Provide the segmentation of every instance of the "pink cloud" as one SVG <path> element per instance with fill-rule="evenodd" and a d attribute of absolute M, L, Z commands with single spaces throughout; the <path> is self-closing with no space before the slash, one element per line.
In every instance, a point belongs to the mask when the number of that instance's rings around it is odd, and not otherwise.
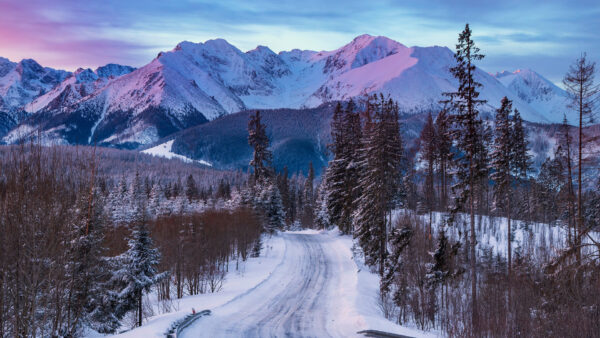
<path fill-rule="evenodd" d="M 18 61 L 24 58 L 33 58 L 42 65 L 73 70 L 79 67 L 94 67 L 111 62 L 117 62 L 135 65 L 139 65 L 149 61 L 149 50 L 156 47 L 128 42 L 108 37 L 103 37 L 99 28 L 103 25 L 112 25 L 94 15 L 93 11 L 82 9 L 75 5 L 67 12 L 51 8 L 43 7 L 55 2 L 21 1 L 23 2 L 3 1 L 0 5 L 0 56 L 6 57 L 14 61 Z"/>

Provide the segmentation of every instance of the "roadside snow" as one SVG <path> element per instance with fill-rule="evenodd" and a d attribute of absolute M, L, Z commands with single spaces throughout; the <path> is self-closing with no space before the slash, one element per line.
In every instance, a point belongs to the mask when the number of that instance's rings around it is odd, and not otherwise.
<path fill-rule="evenodd" d="M 172 323 L 184 317 L 194 309 L 198 312 L 207 309 L 213 309 L 231 301 L 237 297 L 248 292 L 268 278 L 278 265 L 282 264 L 286 245 L 282 237 L 277 234 L 264 240 L 260 258 L 250 258 L 244 263 L 240 265 L 240 271 L 235 271 L 235 262 L 230 263 L 230 272 L 226 275 L 224 283 L 221 291 L 214 293 L 209 293 L 184 297 L 178 300 L 174 300 L 174 305 L 178 311 L 155 316 L 148 319 L 143 326 L 119 335 L 119 337 L 164 337 L 164 334 L 168 329 Z"/>
<path fill-rule="evenodd" d="M 172 152 L 172 146 L 175 140 L 171 140 L 151 148 L 142 151 L 142 153 L 149 154 L 154 156 L 167 158 L 170 159 L 174 158 L 179 159 L 187 163 L 192 163 L 196 162 L 207 166 L 212 166 L 212 164 L 206 161 L 202 160 L 194 160 L 179 154 Z"/>
<path fill-rule="evenodd" d="M 343 323 L 338 323 L 339 326 L 356 326 L 352 323 L 360 323 L 358 331 L 367 330 L 375 330 L 413 337 L 438 337 L 433 333 L 399 325 L 385 318 L 380 305 L 379 282 L 379 277 L 376 273 L 372 273 L 359 256 L 353 254 L 353 241 L 351 236 L 340 236 L 337 229 L 322 233 L 332 238 L 330 249 L 330 253 L 338 257 L 341 264 L 339 271 L 342 275 L 340 279 L 338 303 L 334 307 L 335 311 L 344 311 L 346 319 Z"/>

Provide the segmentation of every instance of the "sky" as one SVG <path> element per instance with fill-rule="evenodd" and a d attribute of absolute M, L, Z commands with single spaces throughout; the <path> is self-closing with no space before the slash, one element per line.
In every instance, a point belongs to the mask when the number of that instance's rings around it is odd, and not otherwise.
<path fill-rule="evenodd" d="M 33 58 L 44 66 L 69 70 L 85 67 L 95 68 L 108 63 L 119 63 L 139 67 L 149 62 L 161 51 L 171 50 L 181 41 L 203 42 L 209 39 L 224 38 L 244 52 L 263 44 L 276 52 L 293 49 L 332 50 L 341 47 L 360 34 L 383 35 L 409 46 L 447 46 L 454 50 L 458 34 L 468 22 L 472 28 L 475 42 L 486 56 L 479 65 L 488 72 L 531 68 L 559 85 L 570 64 L 585 51 L 592 61 L 600 61 L 600 1 L 544 1 L 430 0 L 425 1 L 361 0 L 243 1 L 167 0 L 86 0 L 0 0 L 0 56 L 16 61 L 26 58 Z"/>

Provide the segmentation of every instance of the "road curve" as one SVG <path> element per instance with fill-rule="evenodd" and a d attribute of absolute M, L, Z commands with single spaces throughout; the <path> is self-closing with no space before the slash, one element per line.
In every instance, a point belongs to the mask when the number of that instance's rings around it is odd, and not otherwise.
<path fill-rule="evenodd" d="M 283 233 L 286 246 L 283 261 L 266 280 L 250 291 L 224 305 L 213 310 L 212 315 L 200 319 L 183 332 L 182 337 L 341 337 L 358 336 L 356 332 L 361 325 L 356 320 L 352 323 L 352 318 L 356 318 L 353 313 L 348 313 L 349 306 L 344 306 L 344 300 L 340 300 L 344 290 L 340 290 L 342 269 L 356 269 L 349 257 L 343 257 L 334 250 L 328 250 L 328 245 L 332 241 L 330 237 L 316 234 Z"/>

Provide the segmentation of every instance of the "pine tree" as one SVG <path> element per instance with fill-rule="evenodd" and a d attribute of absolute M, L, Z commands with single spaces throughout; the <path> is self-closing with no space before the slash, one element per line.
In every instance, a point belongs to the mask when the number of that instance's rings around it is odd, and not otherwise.
<path fill-rule="evenodd" d="M 327 202 L 328 198 L 327 193 L 328 193 L 327 186 L 326 177 L 325 174 L 322 178 L 321 184 L 319 184 L 315 206 L 315 220 L 316 226 L 320 229 L 328 229 L 331 225 L 329 218 L 329 213 L 327 207 Z"/>
<path fill-rule="evenodd" d="M 439 163 L 440 189 L 440 204 L 442 210 L 446 210 L 448 197 L 449 165 L 452 159 L 452 155 L 451 151 L 452 141 L 450 133 L 450 120 L 446 110 L 444 109 L 439 112 L 435 122 L 437 142 L 437 159 Z"/>
<path fill-rule="evenodd" d="M 314 197 L 314 169 L 311 161 L 309 167 L 308 175 L 305 182 L 303 191 L 304 199 L 304 206 L 303 211 L 302 222 L 303 226 L 311 228 L 313 227 L 314 219 L 315 198 Z"/>
<path fill-rule="evenodd" d="M 283 229 L 285 225 L 285 212 L 283 208 L 283 204 L 279 190 L 275 184 L 269 184 L 264 187 L 261 196 L 262 203 L 262 207 L 265 216 L 267 220 L 266 231 L 272 232 Z"/>
<path fill-rule="evenodd" d="M 249 144 L 254 150 L 252 159 L 250 165 L 253 169 L 253 182 L 258 183 L 273 176 L 272 163 L 272 153 L 268 150 L 269 146 L 269 139 L 266 133 L 266 127 L 261 121 L 261 116 L 259 111 L 256 111 L 255 114 L 250 116 L 250 120 L 248 124 L 248 140 Z"/>
<path fill-rule="evenodd" d="M 143 317 L 142 298 L 144 292 L 148 292 L 152 286 L 167 277 L 168 272 L 158 273 L 156 268 L 160 259 L 160 252 L 154 247 L 147 222 L 147 215 L 144 199 L 133 200 L 136 204 L 135 216 L 132 226 L 131 235 L 128 241 L 128 250 L 124 253 L 117 257 L 116 261 L 120 268 L 116 271 L 112 277 L 112 283 L 118 290 L 118 305 L 115 310 L 115 316 L 121 319 L 128 311 L 137 310 L 137 318 L 136 322 L 137 326 L 141 326 Z M 140 176 L 136 173 L 136 180 Z"/>
<path fill-rule="evenodd" d="M 359 187 L 361 194 L 356 203 L 357 207 L 355 214 L 356 231 L 355 235 L 364 251 L 366 263 L 370 265 L 379 265 L 379 274 L 383 277 L 385 258 L 387 254 L 386 244 L 387 240 L 387 229 L 391 222 L 391 211 L 394 206 L 392 202 L 399 193 L 401 185 L 401 167 L 403 152 L 402 141 L 400 135 L 398 117 L 398 106 L 391 100 L 387 100 L 381 95 L 368 101 L 367 111 L 373 112 L 373 117 L 368 117 L 363 131 L 362 152 L 360 167 L 362 171 L 359 181 Z"/>
<path fill-rule="evenodd" d="M 186 195 L 188 199 L 189 203 L 190 202 L 197 200 L 199 195 L 195 180 L 192 174 L 189 174 L 186 180 Z"/>
<path fill-rule="evenodd" d="M 355 107 L 352 99 L 343 110 L 341 103 L 337 103 L 331 124 L 331 131 L 332 143 L 329 148 L 333 155 L 333 159 L 330 162 L 326 173 L 328 186 L 328 202 L 329 218 L 332 224 L 337 225 L 342 233 L 347 234 L 352 233 L 352 215 L 357 194 L 356 188 L 358 180 L 358 169 L 355 160 L 355 156 L 360 145 L 360 119 L 358 114 L 354 112 Z"/>
<path fill-rule="evenodd" d="M 493 151 L 491 155 L 492 159 L 491 165 L 493 169 L 492 178 L 495 184 L 494 194 L 497 208 L 505 208 L 508 221 L 508 249 L 507 253 L 508 265 L 508 273 L 510 277 L 511 255 L 511 246 L 512 238 L 510 237 L 511 231 L 511 198 L 512 170 L 515 165 L 513 146 L 514 142 L 513 139 L 514 135 L 511 123 L 510 113 L 512 112 L 512 102 L 505 96 L 501 102 L 501 107 L 496 111 L 495 122 Z"/>
<path fill-rule="evenodd" d="M 434 165 L 436 161 L 436 156 L 438 151 L 437 142 L 437 137 L 432 115 L 429 112 L 426 123 L 419 136 L 421 157 L 426 163 L 425 183 L 423 187 L 426 207 L 429 214 L 429 222 L 428 235 L 431 240 L 432 213 L 434 208 L 435 202 L 434 175 Z"/>
<path fill-rule="evenodd" d="M 563 80 L 564 85 L 571 101 L 569 107 L 577 112 L 577 117 L 579 121 L 577 169 L 578 173 L 577 215 L 576 240 L 575 246 L 580 246 L 580 236 L 583 231 L 583 208 L 582 195 L 583 149 L 585 141 L 583 130 L 586 125 L 593 123 L 597 100 L 599 99 L 600 87 L 594 83 L 595 71 L 595 62 L 588 61 L 585 52 L 581 57 L 576 60 L 570 67 Z M 578 261 L 581 254 L 577 249 L 577 253 Z"/>
<path fill-rule="evenodd" d="M 465 29 L 460 33 L 456 47 L 455 59 L 457 64 L 449 70 L 459 82 L 458 91 L 444 94 L 449 99 L 443 102 L 449 105 L 455 114 L 451 116 L 454 127 L 452 135 L 457 147 L 464 153 L 454 159 L 455 164 L 458 170 L 457 175 L 458 184 L 452 189 L 460 193 L 455 198 L 455 211 L 468 200 L 470 219 L 470 249 L 472 308 L 472 323 L 474 331 L 478 333 L 476 250 L 475 219 L 475 196 L 474 191 L 477 180 L 481 177 L 482 165 L 477 160 L 479 153 L 483 149 L 480 131 L 482 122 L 479 117 L 478 107 L 484 104 L 485 100 L 478 99 L 479 95 L 478 89 L 482 86 L 474 77 L 476 67 L 474 62 L 483 59 L 484 56 L 471 38 L 472 32 L 467 23 Z"/>
<path fill-rule="evenodd" d="M 292 200 L 290 197 L 290 190 L 288 169 L 287 166 L 284 166 L 283 171 L 278 175 L 277 179 L 277 183 L 282 199 L 283 208 L 286 213 L 286 223 L 291 224 L 294 220 L 294 213 L 292 210 Z"/>
<path fill-rule="evenodd" d="M 71 232 L 69 240 L 68 263 L 66 267 L 66 278 L 69 282 L 67 301 L 67 327 L 61 330 L 65 336 L 77 336 L 84 325 L 89 326 L 102 333 L 112 333 L 119 325 L 118 319 L 112 312 L 112 303 L 105 301 L 111 297 L 111 292 L 107 284 L 112 271 L 104 255 L 105 251 L 104 244 L 104 231 L 105 221 L 103 209 L 97 189 L 91 188 L 89 194 L 84 194 L 78 199 L 77 208 L 77 214 L 71 227 Z"/>
<path fill-rule="evenodd" d="M 567 217 L 568 229 L 568 239 L 569 245 L 573 245 L 572 238 L 572 230 L 575 230 L 575 236 L 577 236 L 577 229 L 575 219 L 575 195 L 573 186 L 572 163 L 571 149 L 572 139 L 570 132 L 571 127 L 568 123 L 566 116 L 564 114 L 560 132 L 561 130 L 561 136 L 559 146 L 556 153 L 556 158 L 564 162 L 564 167 L 566 167 L 567 173 L 566 178 L 565 176 L 568 191 L 567 192 L 568 213 Z"/>

